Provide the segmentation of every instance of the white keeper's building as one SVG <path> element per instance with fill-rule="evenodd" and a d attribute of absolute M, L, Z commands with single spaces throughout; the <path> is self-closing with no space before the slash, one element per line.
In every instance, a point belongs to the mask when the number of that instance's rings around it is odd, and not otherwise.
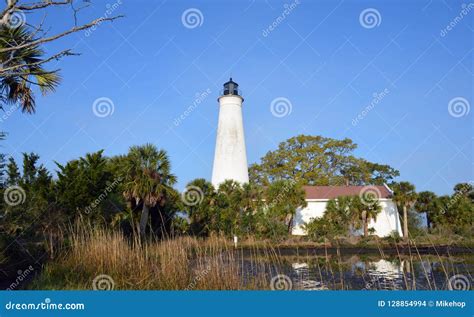
<path fill-rule="evenodd" d="M 396 205 L 391 198 L 393 194 L 391 190 L 386 186 L 305 186 L 304 188 L 306 195 L 307 206 L 303 208 L 298 208 L 295 215 L 294 219 L 292 235 L 307 235 L 303 229 L 303 224 L 308 223 L 313 218 L 322 217 L 326 209 L 327 202 L 331 199 L 335 199 L 341 196 L 357 196 L 368 189 L 377 194 L 382 210 L 377 217 L 375 221 L 371 220 L 368 227 L 375 229 L 375 234 L 381 237 L 390 236 L 395 230 L 402 237 L 402 229 L 399 214 Z M 361 229 L 357 234 L 363 234 Z"/>

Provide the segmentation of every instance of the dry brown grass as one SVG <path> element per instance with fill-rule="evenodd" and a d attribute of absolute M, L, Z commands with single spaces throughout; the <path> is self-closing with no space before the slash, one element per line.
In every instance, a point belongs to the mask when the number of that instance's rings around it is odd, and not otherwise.
<path fill-rule="evenodd" d="M 161 289 L 172 290 L 193 289 L 208 290 L 269 289 L 270 268 L 269 264 L 277 258 L 270 248 L 266 248 L 263 253 L 255 251 L 251 263 L 254 268 L 252 276 L 244 276 L 243 263 L 240 259 L 239 253 L 225 239 L 215 237 L 204 240 L 188 237 L 183 237 L 159 242 L 154 240 L 143 244 L 139 240 L 129 241 L 119 232 L 85 226 L 77 226 L 71 233 L 70 245 L 62 255 L 51 264 L 46 266 L 39 278 L 32 283 L 32 288 L 49 289 L 92 289 L 94 278 L 100 275 L 108 275 L 113 281 L 115 289 Z"/>

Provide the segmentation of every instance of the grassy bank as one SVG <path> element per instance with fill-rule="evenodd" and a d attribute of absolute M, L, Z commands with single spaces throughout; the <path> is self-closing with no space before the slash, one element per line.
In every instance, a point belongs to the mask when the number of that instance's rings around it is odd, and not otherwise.
<path fill-rule="evenodd" d="M 474 237 L 467 238 L 459 235 L 455 235 L 451 233 L 447 234 L 439 234 L 424 233 L 411 238 L 407 242 L 400 238 L 391 238 L 393 237 L 380 238 L 376 236 L 370 236 L 367 238 L 354 236 L 348 237 L 342 237 L 327 239 L 320 241 L 313 241 L 305 237 L 290 237 L 281 241 L 261 240 L 253 238 L 245 239 L 238 244 L 244 248 L 252 248 L 256 247 L 263 248 L 269 245 L 275 248 L 280 249 L 300 248 L 305 249 L 313 248 L 318 249 L 333 248 L 378 250 L 379 249 L 407 250 L 411 248 L 426 249 L 433 249 L 433 252 L 445 250 L 449 248 L 453 250 L 458 249 L 462 249 L 469 250 L 474 248 Z"/>

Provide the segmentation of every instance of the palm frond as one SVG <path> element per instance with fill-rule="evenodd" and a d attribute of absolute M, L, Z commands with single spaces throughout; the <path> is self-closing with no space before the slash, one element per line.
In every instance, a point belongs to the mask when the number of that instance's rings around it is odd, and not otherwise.
<path fill-rule="evenodd" d="M 34 93 L 32 87 L 38 87 L 43 95 L 54 91 L 59 84 L 61 80 L 57 70 L 53 71 L 48 71 L 42 67 L 48 59 L 45 58 L 45 53 L 38 44 L 21 48 L 8 52 L 0 53 L 0 62 L 2 66 L 0 70 L 0 99 L 2 103 L 17 104 L 21 107 L 23 112 L 33 113 L 36 106 Z M 16 46 L 20 44 L 30 42 L 35 40 L 32 36 L 31 32 L 24 26 L 13 28 L 4 25 L 0 27 L 0 48 L 8 48 Z"/>

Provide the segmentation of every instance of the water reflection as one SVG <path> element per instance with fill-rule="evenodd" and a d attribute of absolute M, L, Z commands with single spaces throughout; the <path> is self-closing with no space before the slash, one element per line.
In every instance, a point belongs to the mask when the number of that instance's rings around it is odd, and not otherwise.
<path fill-rule="evenodd" d="M 296 282 L 294 284 L 294 289 L 305 290 L 327 290 L 328 288 L 320 281 L 315 280 L 310 278 L 310 274 L 309 265 L 306 263 L 293 263 L 292 266 L 293 269 L 296 274 L 297 278 Z"/>
<path fill-rule="evenodd" d="M 369 280 L 367 282 L 365 286 L 366 289 L 396 290 L 401 288 L 403 273 L 403 268 L 404 262 L 398 263 L 391 262 L 385 259 L 381 259 L 376 262 L 368 262 L 368 269 L 366 269 L 366 274 Z"/>
<path fill-rule="evenodd" d="M 282 261 L 276 265 L 272 265 L 278 273 L 283 273 L 290 277 L 293 283 L 293 289 L 300 290 L 412 290 L 431 290 L 448 289 L 447 280 L 454 275 L 459 274 L 465 275 L 472 282 L 472 277 L 470 273 L 474 271 L 474 257 L 470 255 L 442 257 L 428 255 L 415 258 L 405 256 L 393 257 L 370 255 L 362 255 L 336 256 L 320 256 L 306 257 L 284 256 Z"/>

